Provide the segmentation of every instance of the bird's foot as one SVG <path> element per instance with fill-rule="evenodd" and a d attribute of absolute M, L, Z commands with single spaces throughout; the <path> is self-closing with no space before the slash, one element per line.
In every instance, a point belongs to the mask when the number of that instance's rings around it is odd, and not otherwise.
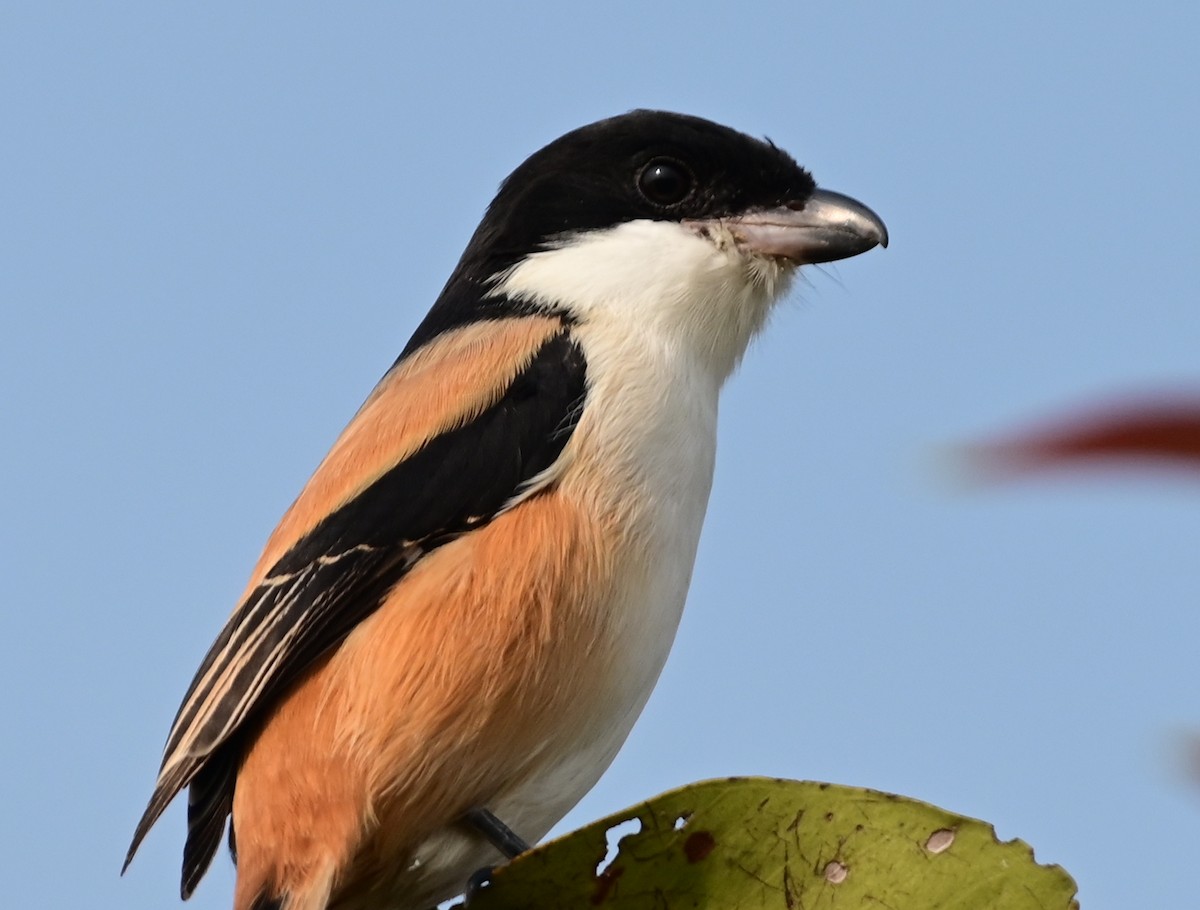
<path fill-rule="evenodd" d="M 482 891 L 491 885 L 494 867 L 484 867 L 477 870 L 468 877 L 464 894 L 464 907 L 469 907 L 473 899 Z"/>
<path fill-rule="evenodd" d="M 464 817 L 465 822 L 481 834 L 508 859 L 512 859 L 530 849 L 529 844 L 507 826 L 489 810 L 482 806 L 468 811 Z"/>

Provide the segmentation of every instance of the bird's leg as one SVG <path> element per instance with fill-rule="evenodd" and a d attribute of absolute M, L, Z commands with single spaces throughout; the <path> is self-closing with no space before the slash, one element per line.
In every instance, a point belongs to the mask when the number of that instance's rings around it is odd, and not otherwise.
<path fill-rule="evenodd" d="M 478 807 L 468 811 L 464 817 L 465 823 L 485 837 L 489 843 L 510 860 L 529 850 L 529 844 L 513 831 L 489 810 L 483 807 Z M 466 897 L 468 906 L 472 897 L 490 884 L 493 868 L 486 866 L 473 873 L 468 879 L 466 887 Z"/>
<path fill-rule="evenodd" d="M 513 831 L 488 809 L 483 807 L 477 807 L 468 811 L 464 817 L 465 822 L 483 836 L 508 859 L 512 859 L 530 849 L 529 844 Z"/>

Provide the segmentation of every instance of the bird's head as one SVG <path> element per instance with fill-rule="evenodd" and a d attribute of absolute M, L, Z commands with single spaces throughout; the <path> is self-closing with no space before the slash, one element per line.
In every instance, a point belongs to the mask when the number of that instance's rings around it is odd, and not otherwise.
<path fill-rule="evenodd" d="M 587 125 L 562 136 L 528 158 L 504 182 L 476 236 L 482 251 L 496 258 L 521 257 L 542 245 L 639 221 L 674 223 L 697 235 L 715 237 L 727 229 L 741 251 L 754 255 L 777 257 L 795 265 L 827 262 L 848 257 L 887 243 L 886 227 L 876 214 L 850 198 L 818 189 L 811 175 L 779 147 L 701 118 L 665 112 L 640 110 Z"/>
<path fill-rule="evenodd" d="M 728 373 L 798 266 L 847 258 L 888 242 L 881 218 L 852 198 L 817 188 L 812 176 L 779 147 L 701 118 L 665 112 L 639 110 L 584 126 L 557 139 L 528 158 L 503 183 L 466 250 L 446 293 L 452 296 L 463 282 L 485 290 L 485 301 L 517 303 L 562 313 L 579 322 L 613 321 L 649 337 L 661 329 L 671 341 L 684 336 L 713 356 L 719 371 Z"/>

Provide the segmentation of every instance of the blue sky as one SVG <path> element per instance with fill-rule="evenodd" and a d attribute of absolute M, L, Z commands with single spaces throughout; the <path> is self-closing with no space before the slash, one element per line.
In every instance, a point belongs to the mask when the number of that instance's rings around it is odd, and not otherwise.
<path fill-rule="evenodd" d="M 889 222 L 892 248 L 807 273 L 724 396 L 717 479 L 686 616 L 662 682 L 616 765 L 564 824 L 569 828 L 691 779 L 757 773 L 869 786 L 910 795 L 990 821 L 1077 876 L 1085 908 L 1180 906 L 1194 898 L 1200 791 L 1180 771 L 1180 738 L 1200 726 L 1199 487 L 1176 478 L 1091 474 L 979 490 L 952 482 L 947 451 L 1096 395 L 1200 383 L 1200 311 L 1195 286 L 1200 6 L 1193 3 L 663 3 L 354 5 L 9 3 L 0 13 L 0 376 L 5 444 L 0 449 L 6 607 L 0 612 L 3 811 L 0 816 L 0 892 L 11 907 L 172 907 L 183 835 L 182 805 L 170 810 L 123 881 L 116 872 L 153 780 L 166 728 L 195 666 L 228 613 L 271 526 L 435 297 L 499 180 L 530 152 L 571 127 L 638 106 L 686 111 L 771 137 L 809 167 L 821 184 L 865 200 Z M 228 907 L 232 872 L 223 858 L 190 904 L 198 910 Z"/>

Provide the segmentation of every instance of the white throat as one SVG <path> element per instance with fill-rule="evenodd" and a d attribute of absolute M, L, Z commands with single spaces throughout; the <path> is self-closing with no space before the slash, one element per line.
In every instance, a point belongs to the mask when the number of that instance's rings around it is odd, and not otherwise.
<path fill-rule="evenodd" d="M 676 222 L 637 220 L 606 229 L 582 233 L 530 255 L 498 277 L 491 293 L 555 308 L 561 308 L 595 330 L 665 345 L 702 363 L 718 388 L 735 368 L 754 334 L 762 327 L 774 302 L 788 287 L 795 269 L 783 261 L 742 254 L 729 234 L 715 225 L 704 236 Z"/>

